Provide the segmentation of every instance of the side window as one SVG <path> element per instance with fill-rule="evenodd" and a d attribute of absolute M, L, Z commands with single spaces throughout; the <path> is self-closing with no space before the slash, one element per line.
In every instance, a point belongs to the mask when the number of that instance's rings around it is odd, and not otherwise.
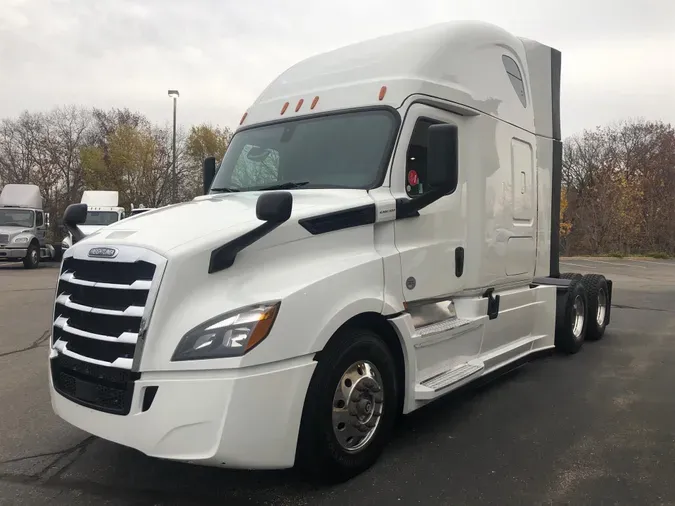
<path fill-rule="evenodd" d="M 425 186 L 426 180 L 427 152 L 428 129 L 431 125 L 441 123 L 427 118 L 419 118 L 416 122 L 408 148 L 406 156 L 406 191 L 409 196 L 413 197 L 421 195 L 430 188 Z"/>
<path fill-rule="evenodd" d="M 502 55 L 503 63 L 507 74 L 524 108 L 527 107 L 523 77 L 517 64 L 512 58 L 506 55 Z"/>
<path fill-rule="evenodd" d="M 37 212 L 36 215 L 36 227 L 40 227 L 43 226 L 44 222 L 43 212 Z"/>
<path fill-rule="evenodd" d="M 246 145 L 242 150 L 233 170 L 231 178 L 232 184 L 236 186 L 245 187 L 273 184 L 278 181 L 279 158 L 279 153 L 273 149 L 264 149 L 257 146 L 250 145 Z"/>

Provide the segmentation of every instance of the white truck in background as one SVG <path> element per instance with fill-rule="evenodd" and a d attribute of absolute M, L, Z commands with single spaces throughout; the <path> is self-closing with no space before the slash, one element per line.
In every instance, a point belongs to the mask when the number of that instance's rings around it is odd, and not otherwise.
<path fill-rule="evenodd" d="M 205 195 L 114 224 L 85 239 L 79 226 L 86 222 L 87 204 L 70 205 L 63 218 L 77 243 L 65 253 L 56 296 L 49 360 L 51 406 L 60 417 L 85 431 L 156 457 L 215 466 L 264 469 L 300 466 L 322 479 L 344 480 L 366 469 L 378 459 L 400 414 L 408 414 L 464 385 L 555 349 L 575 354 L 586 340 L 600 340 L 610 320 L 612 282 L 601 275 L 560 274 L 558 244 L 562 149 L 560 126 L 560 52 L 536 41 L 519 38 L 492 24 L 454 21 L 359 43 L 300 61 L 272 82 L 244 115 L 217 172 L 214 158 L 204 161 Z"/>
<path fill-rule="evenodd" d="M 38 267 L 41 260 L 56 261 L 61 261 L 61 248 L 49 244 L 46 237 L 50 222 L 49 214 L 43 210 L 42 197 L 38 186 L 30 184 L 6 184 L 0 193 L 0 262 L 17 262 L 22 261 L 25 268 L 33 269 Z"/>
<path fill-rule="evenodd" d="M 86 221 L 80 226 L 80 230 L 86 235 L 96 232 L 102 228 L 125 218 L 125 209 L 119 206 L 119 192 L 107 190 L 84 190 L 80 203 L 88 204 L 88 209 Z M 72 244 L 72 234 L 69 233 L 62 241 L 62 251 L 68 249 Z"/>

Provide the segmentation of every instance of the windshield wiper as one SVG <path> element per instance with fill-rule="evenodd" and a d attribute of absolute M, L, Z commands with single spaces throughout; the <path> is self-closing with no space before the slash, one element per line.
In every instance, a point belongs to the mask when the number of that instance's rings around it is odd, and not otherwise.
<path fill-rule="evenodd" d="M 226 193 L 233 192 L 239 192 L 240 190 L 236 188 L 228 188 L 224 187 L 222 188 L 211 188 L 211 190 L 209 191 Z"/>
<path fill-rule="evenodd" d="M 307 181 L 302 181 L 300 182 L 289 182 L 255 188 L 250 188 L 253 190 L 258 190 L 262 191 L 269 190 L 273 190 L 292 189 L 304 186 L 310 183 Z"/>

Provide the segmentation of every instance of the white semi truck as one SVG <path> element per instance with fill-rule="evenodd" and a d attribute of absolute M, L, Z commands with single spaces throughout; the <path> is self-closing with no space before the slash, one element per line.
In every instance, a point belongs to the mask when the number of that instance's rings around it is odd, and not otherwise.
<path fill-rule="evenodd" d="M 49 214 L 43 210 L 42 197 L 38 186 L 31 184 L 6 184 L 0 194 L 0 262 L 23 262 L 24 267 L 30 269 L 38 268 L 41 260 L 61 260 L 61 247 L 55 247 L 47 241 L 47 232 L 50 225 Z"/>
<path fill-rule="evenodd" d="M 85 431 L 160 458 L 234 468 L 263 469 L 299 466 L 325 479 L 344 480 L 373 465 L 389 439 L 398 415 L 412 412 L 470 382 L 552 350 L 575 354 L 586 340 L 600 340 L 610 320 L 612 282 L 601 275 L 560 274 L 558 244 L 562 151 L 559 108 L 561 52 L 481 22 L 451 22 L 363 42 L 304 60 L 283 73 L 267 87 L 243 117 L 217 172 L 213 158 L 204 162 L 206 195 L 110 225 L 74 245 L 65 255 L 60 274 L 49 358 L 52 407 L 59 416 Z M 79 241 L 88 206 L 81 204 L 68 208 L 63 219 Z"/>
<path fill-rule="evenodd" d="M 86 221 L 79 227 L 83 234 L 87 235 L 97 231 L 102 228 L 125 218 L 125 209 L 119 206 L 119 192 L 110 190 L 85 190 L 81 198 L 81 203 L 87 204 L 88 208 Z M 62 241 L 62 249 L 66 251 L 72 244 L 72 235 L 70 232 Z"/>

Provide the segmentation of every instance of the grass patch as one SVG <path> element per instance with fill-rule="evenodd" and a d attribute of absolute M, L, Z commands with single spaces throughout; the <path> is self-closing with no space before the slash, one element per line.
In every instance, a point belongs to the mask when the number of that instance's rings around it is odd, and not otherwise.
<path fill-rule="evenodd" d="M 652 253 L 647 253 L 645 256 L 652 258 L 659 259 L 668 259 L 672 257 L 666 253 L 662 252 L 650 252 Z"/>

